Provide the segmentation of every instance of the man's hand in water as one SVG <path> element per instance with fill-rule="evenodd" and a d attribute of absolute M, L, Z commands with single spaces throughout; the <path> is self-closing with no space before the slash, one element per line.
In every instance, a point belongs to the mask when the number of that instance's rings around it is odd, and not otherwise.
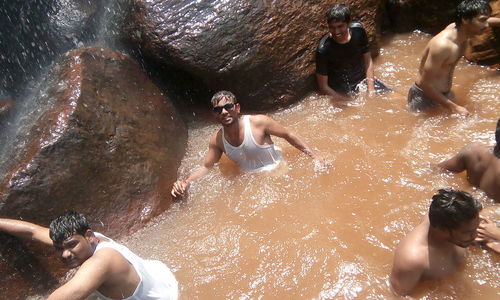
<path fill-rule="evenodd" d="M 478 235 L 476 239 L 477 242 L 484 242 L 486 246 L 490 248 L 496 252 L 500 252 L 500 230 L 491 220 L 481 217 L 482 221 L 477 231 Z"/>
<path fill-rule="evenodd" d="M 327 171 L 332 165 L 332 162 L 328 160 L 326 160 L 322 157 L 318 155 L 316 155 L 313 160 L 314 167 L 314 171 L 319 172 Z"/>
<path fill-rule="evenodd" d="M 171 195 L 174 197 L 183 196 L 185 192 L 189 186 L 189 181 L 187 180 L 179 180 L 174 183 L 171 191 Z"/>
<path fill-rule="evenodd" d="M 461 106 L 457 105 L 455 105 L 452 109 L 452 113 L 455 114 L 459 114 L 463 116 L 468 116 L 470 115 L 469 111 L 465 108 Z"/>

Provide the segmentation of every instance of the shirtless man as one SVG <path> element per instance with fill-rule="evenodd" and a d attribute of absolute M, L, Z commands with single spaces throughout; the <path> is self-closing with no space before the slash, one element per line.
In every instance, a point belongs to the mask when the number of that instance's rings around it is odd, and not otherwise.
<path fill-rule="evenodd" d="M 323 164 L 323 159 L 312 151 L 300 138 L 270 118 L 264 115 L 251 115 L 240 116 L 240 105 L 237 103 L 235 95 L 228 91 L 220 91 L 213 96 L 211 101 L 212 107 L 212 114 L 222 126 L 210 139 L 208 152 L 205 157 L 202 166 L 191 174 L 184 180 L 177 180 L 174 184 L 170 194 L 175 197 L 183 195 L 191 182 L 207 174 L 214 164 L 218 162 L 224 152 L 231 160 L 236 162 L 240 168 L 249 171 L 271 170 L 277 166 L 281 160 L 281 155 L 275 148 L 271 139 L 271 135 L 283 138 L 293 146 L 311 157 L 321 165 Z"/>
<path fill-rule="evenodd" d="M 480 223 L 479 213 L 482 208 L 481 204 L 468 193 L 449 189 L 441 189 L 433 196 L 429 211 L 428 217 L 403 239 L 396 248 L 390 280 L 391 287 L 394 293 L 401 296 L 408 295 L 419 282 L 426 280 L 433 280 L 440 279 L 455 271 L 464 261 L 465 248 L 472 244 L 477 235 L 477 230 Z"/>
<path fill-rule="evenodd" d="M 453 96 L 451 92 L 452 80 L 454 70 L 458 61 L 462 56 L 465 50 L 469 38 L 482 33 L 488 26 L 488 18 L 491 12 L 491 8 L 485 0 L 465 0 L 458 5 L 455 23 L 448 26 L 442 31 L 430 40 L 425 49 L 422 57 L 419 69 L 419 74 L 416 81 L 409 90 L 408 97 L 408 103 L 411 110 L 425 110 L 435 106 L 440 105 L 449 110 L 451 113 L 465 115 L 469 114 L 467 109 L 453 102 Z"/>
<path fill-rule="evenodd" d="M 336 3 L 327 11 L 326 18 L 328 24 L 329 32 L 321 38 L 317 47 L 316 54 L 316 79 L 321 93 L 332 96 L 336 99 L 343 100 L 348 100 L 359 91 L 359 84 L 365 85 L 369 95 L 375 91 L 380 92 L 392 91 L 386 85 L 374 77 L 374 68 L 369 47 L 367 34 L 362 24 L 357 22 L 351 22 L 351 12 L 349 6 L 343 3 Z"/>
<path fill-rule="evenodd" d="M 66 283 L 53 292 L 47 300 L 62 300 L 85 299 L 94 292 L 102 299 L 126 299 L 157 300 L 178 299 L 178 285 L 174 276 L 168 268 L 161 262 L 144 260 L 133 253 L 123 245 L 117 243 L 101 234 L 92 231 L 83 215 L 70 211 L 60 216 L 51 222 L 50 229 L 35 224 L 17 220 L 7 219 L 0 219 L 0 231 L 10 234 L 19 238 L 36 241 L 47 245 L 54 246 L 57 255 L 68 268 L 79 268 L 75 275 Z"/>
<path fill-rule="evenodd" d="M 450 171 L 456 173 L 467 171 L 467 176 L 468 180 L 472 185 L 477 187 L 484 191 L 488 196 L 498 202 L 500 202 L 500 118 L 497 122 L 496 130 L 495 134 L 496 144 L 492 151 L 490 147 L 480 144 L 472 144 L 463 148 L 453 157 L 438 164 L 439 167 Z"/>

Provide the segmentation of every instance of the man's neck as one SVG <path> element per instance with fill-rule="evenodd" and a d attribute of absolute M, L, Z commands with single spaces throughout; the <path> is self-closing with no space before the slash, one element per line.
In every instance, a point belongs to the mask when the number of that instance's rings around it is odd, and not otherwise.
<path fill-rule="evenodd" d="M 435 248 L 449 248 L 455 246 L 447 240 L 442 231 L 430 225 L 429 224 L 428 238 L 428 242 L 429 246 L 431 246 Z"/>
<path fill-rule="evenodd" d="M 234 122 L 227 126 L 224 126 L 224 132 L 229 136 L 239 136 L 240 128 L 240 127 L 242 123 L 242 115 L 238 115 L 238 116 Z"/>
<path fill-rule="evenodd" d="M 466 27 L 465 28 L 463 24 L 459 27 L 455 27 L 457 40 L 457 43 L 461 45 L 467 42 L 468 40 L 471 36 L 468 31 Z"/>

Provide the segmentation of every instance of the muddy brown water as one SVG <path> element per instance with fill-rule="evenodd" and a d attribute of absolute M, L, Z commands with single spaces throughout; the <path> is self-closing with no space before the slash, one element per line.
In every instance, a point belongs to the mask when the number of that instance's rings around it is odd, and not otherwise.
<path fill-rule="evenodd" d="M 448 187 L 469 191 L 487 206 L 493 203 L 482 192 L 470 186 L 463 175 L 451 175 L 438 170 L 432 165 L 454 154 L 463 146 L 474 141 L 494 145 L 494 129 L 499 115 L 499 72 L 462 61 L 457 65 L 453 87 L 459 103 L 464 104 L 472 114 L 470 118 L 454 117 L 439 111 L 423 114 L 409 112 L 406 107 L 406 92 L 415 79 L 421 53 L 430 36 L 418 33 L 389 37 L 376 62 L 376 76 L 400 93 L 370 98 L 361 97 L 348 103 L 339 103 L 313 93 L 292 107 L 270 114 L 275 119 L 301 136 L 305 141 L 334 164 L 327 172 L 316 172 L 310 159 L 281 139 L 275 137 L 274 142 L 282 149 L 285 162 L 275 171 L 263 173 L 242 173 L 225 157 L 208 175 L 192 185 L 188 196 L 123 242 L 142 257 L 162 260 L 173 270 L 179 282 L 181 299 L 387 299 L 392 297 L 388 287 L 388 279 L 395 246 L 422 219 L 428 208 L 430 198 L 439 188 Z M 498 299 L 500 295 L 500 257 L 478 247 L 471 247 L 464 267 L 447 279 L 422 284 L 414 294 L 417 299 Z M 200 116 L 189 124 L 189 146 L 179 172 L 181 178 L 198 167 L 207 149 L 208 137 L 219 127 L 211 120 Z"/>
<path fill-rule="evenodd" d="M 482 192 L 471 187 L 462 174 L 456 176 L 441 172 L 432 165 L 452 156 L 463 146 L 474 141 L 494 145 L 494 130 L 499 114 L 499 96 L 500 79 L 499 72 L 460 61 L 455 71 L 454 88 L 458 102 L 464 104 L 473 113 L 470 118 L 454 117 L 439 111 L 423 114 L 409 112 L 406 107 L 406 92 L 415 79 L 421 53 L 430 37 L 419 32 L 389 38 L 375 62 L 377 77 L 401 93 L 371 98 L 362 97 L 349 103 L 334 103 L 328 98 L 313 93 L 294 106 L 269 115 L 298 134 L 334 164 L 328 172 L 315 172 L 312 161 L 283 140 L 275 138 L 275 143 L 282 148 L 285 162 L 277 171 L 263 173 L 242 173 L 226 158 L 207 176 L 191 186 L 188 197 L 129 240 L 127 244 L 142 256 L 160 259 L 172 268 L 180 284 L 181 298 L 278 299 L 386 299 L 392 296 L 387 286 L 395 246 L 422 218 L 428 208 L 430 198 L 439 188 L 448 187 L 469 191 L 487 206 L 493 204 Z M 497 299 L 500 295 L 500 257 L 478 247 L 471 247 L 464 268 L 455 274 L 441 281 L 422 284 L 413 296 L 426 299 Z M 189 147 L 179 172 L 182 177 L 198 167 L 207 149 L 208 137 L 219 127 L 210 120 L 202 119 L 189 124 Z"/>

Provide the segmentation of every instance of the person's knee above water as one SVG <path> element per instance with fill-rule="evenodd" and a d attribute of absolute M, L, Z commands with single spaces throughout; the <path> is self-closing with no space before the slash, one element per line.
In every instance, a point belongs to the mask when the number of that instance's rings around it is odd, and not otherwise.
<path fill-rule="evenodd" d="M 318 45 L 316 52 L 316 78 L 321 93 L 333 96 L 339 99 L 347 100 L 347 97 L 359 92 L 359 86 L 365 84 L 368 92 L 378 91 L 383 92 L 391 91 L 380 81 L 375 79 L 373 71 L 373 63 L 369 49 L 368 38 L 366 32 L 361 23 L 355 22 L 351 22 L 351 13 L 349 7 L 343 3 L 337 3 L 327 12 L 326 17 L 329 29 L 329 33 L 322 37 Z"/>
<path fill-rule="evenodd" d="M 455 103 L 453 95 L 451 92 L 453 72 L 458 61 L 463 55 L 469 38 L 482 33 L 488 26 L 488 18 L 491 12 L 491 9 L 486 1 L 482 0 L 465 0 L 458 5 L 456 14 L 455 23 L 450 24 L 446 28 L 431 39 L 424 50 L 421 60 L 418 75 L 416 81 L 409 90 L 408 97 L 408 105 L 411 110 L 425 110 L 437 106 L 441 106 L 453 113 L 464 115 L 470 114 L 467 109 Z"/>
<path fill-rule="evenodd" d="M 79 268 L 72 278 L 66 283 L 57 289 L 49 296 L 47 300 L 58 300 L 85 299 L 94 292 L 102 299 L 149 300 L 178 299 L 178 284 L 172 272 L 160 261 L 145 260 L 136 255 L 123 245 L 119 244 L 99 233 L 93 232 L 84 216 L 78 212 L 69 211 L 54 219 L 50 225 L 50 229 L 27 222 L 9 219 L 0 219 L 0 231 L 10 234 L 17 237 L 36 241 L 48 245 L 53 245 L 60 260 L 69 268 Z"/>
<path fill-rule="evenodd" d="M 213 96 L 211 102 L 213 116 L 223 127 L 215 132 L 209 141 L 209 148 L 201 167 L 188 176 L 185 180 L 177 180 L 174 184 L 171 192 L 172 196 L 176 197 L 183 194 L 191 182 L 205 175 L 220 159 L 223 152 L 243 170 L 251 171 L 270 170 L 277 166 L 281 159 L 281 155 L 274 146 L 271 136 L 275 136 L 283 138 L 293 146 L 323 164 L 323 159 L 311 150 L 308 145 L 296 135 L 272 119 L 264 115 L 240 115 L 240 106 L 233 93 L 226 91 L 220 91 Z"/>
<path fill-rule="evenodd" d="M 482 205 L 468 193 L 449 189 L 441 189 L 433 196 L 428 215 L 421 224 L 417 226 L 400 242 L 395 251 L 392 271 L 390 275 L 390 284 L 394 293 L 398 295 L 409 295 L 418 283 L 425 280 L 435 280 L 443 278 L 456 270 L 464 261 L 465 248 L 471 245 L 477 236 L 477 230 L 480 223 L 479 213 L 482 209 Z"/>

